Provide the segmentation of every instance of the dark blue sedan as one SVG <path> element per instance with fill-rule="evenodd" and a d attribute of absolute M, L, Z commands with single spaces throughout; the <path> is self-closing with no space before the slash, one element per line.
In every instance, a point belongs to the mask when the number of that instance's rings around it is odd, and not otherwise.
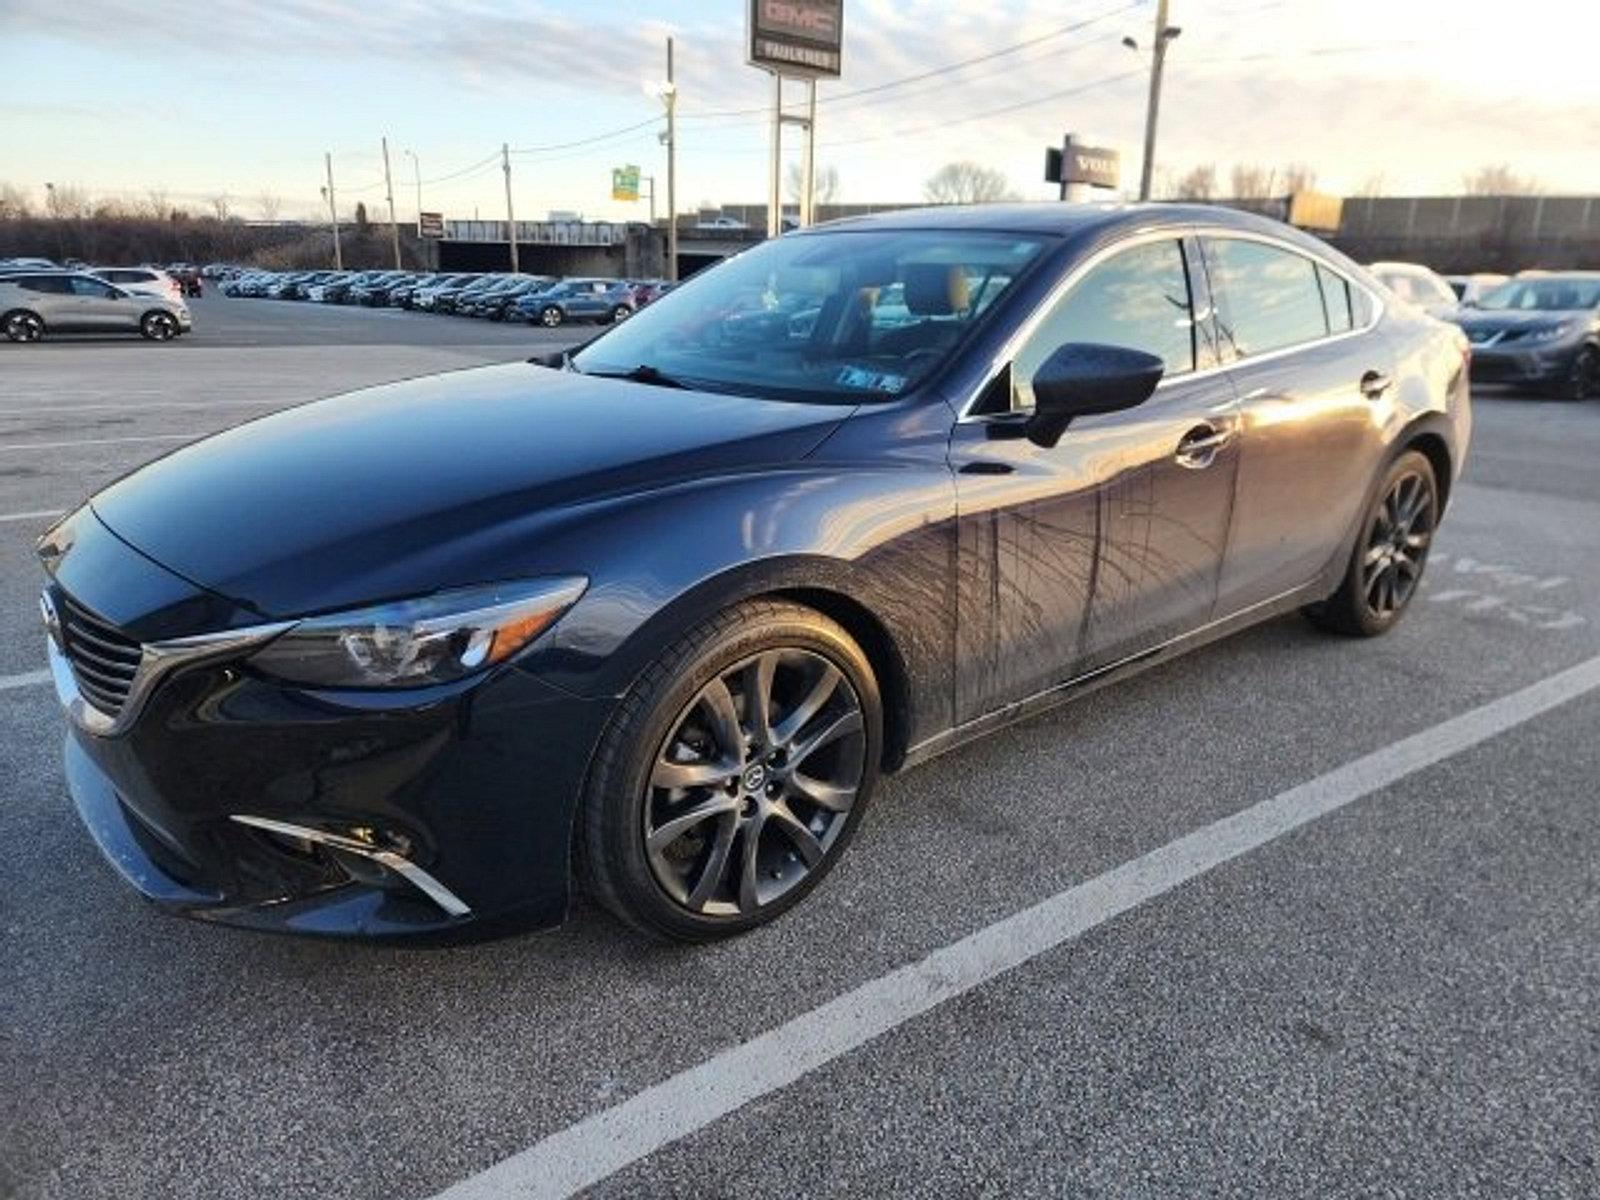
<path fill-rule="evenodd" d="M 569 354 L 403 382 L 285 410 L 186 447 L 105 488 L 41 540 L 50 661 L 68 720 L 65 771 L 83 821 L 114 867 L 153 901 L 196 917 L 283 930 L 346 935 L 437 934 L 487 917 L 548 926 L 565 914 L 577 863 L 601 903 L 650 934 L 697 941 L 742 931 L 782 914 L 826 877 L 863 817 L 879 777 L 1245 626 L 1299 608 L 1319 627 L 1348 637 L 1384 634 L 1408 611 L 1468 448 L 1467 339 L 1417 310 L 1395 305 L 1361 268 L 1320 242 L 1265 219 L 1206 207 L 1040 205 L 903 212 L 823 226 L 771 240 L 701 275 Z"/>

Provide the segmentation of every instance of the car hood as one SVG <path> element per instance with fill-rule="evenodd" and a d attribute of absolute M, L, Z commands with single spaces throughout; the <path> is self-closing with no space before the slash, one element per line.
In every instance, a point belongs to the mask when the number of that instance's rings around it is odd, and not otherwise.
<path fill-rule="evenodd" d="M 1454 315 L 1455 322 L 1469 334 L 1489 334 L 1513 330 L 1522 330 L 1549 327 L 1565 323 L 1578 318 L 1593 318 L 1594 314 L 1587 310 L 1492 310 L 1461 308 Z"/>
<path fill-rule="evenodd" d="M 703 477 L 770 469 L 805 455 L 853 411 L 847 406 L 772 401 L 657 387 L 516 363 L 422 378 L 318 401 L 256 420 L 182 448 L 116 482 L 91 499 L 93 511 L 115 535 L 174 573 L 270 617 L 292 616 L 499 579 L 526 558 L 541 521 L 560 511 Z"/>

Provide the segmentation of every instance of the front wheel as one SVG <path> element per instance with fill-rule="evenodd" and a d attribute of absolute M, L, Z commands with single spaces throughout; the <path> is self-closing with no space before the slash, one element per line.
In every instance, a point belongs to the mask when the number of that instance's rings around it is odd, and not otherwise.
<path fill-rule="evenodd" d="M 580 814 L 581 859 L 596 897 L 623 920 L 656 937 L 705 942 L 763 925 L 798 903 L 833 868 L 861 817 L 876 781 L 882 741 L 881 701 L 870 663 L 846 630 L 816 611 L 787 602 L 752 601 L 710 618 L 665 651 L 631 690 L 600 743 Z"/>
<path fill-rule="evenodd" d="M 1565 398 L 1581 401 L 1600 397 L 1600 348 L 1591 345 L 1583 347 L 1573 361 L 1563 391 Z"/>
<path fill-rule="evenodd" d="M 44 325 L 42 319 L 32 312 L 15 312 L 6 315 L 4 322 L 4 331 L 8 340 L 19 343 L 34 342 L 41 340 L 44 334 Z"/>
<path fill-rule="evenodd" d="M 561 308 L 553 306 L 546 306 L 541 312 L 539 318 L 544 327 L 553 328 L 560 326 L 565 318 Z"/>
<path fill-rule="evenodd" d="M 145 314 L 141 321 L 140 332 L 145 338 L 154 341 L 170 340 L 177 335 L 178 329 L 177 322 L 170 314 L 158 311 Z"/>
<path fill-rule="evenodd" d="M 610 317 L 611 323 L 618 323 L 626 320 L 633 315 L 633 309 L 625 305 L 617 305 L 611 312 Z"/>
<path fill-rule="evenodd" d="M 1340 590 L 1327 600 L 1303 610 L 1315 625 L 1341 634 L 1370 637 L 1383 634 L 1397 624 L 1419 588 L 1439 516 L 1438 483 L 1430 460 L 1418 451 L 1406 451 L 1391 465 L 1365 520 Z"/>

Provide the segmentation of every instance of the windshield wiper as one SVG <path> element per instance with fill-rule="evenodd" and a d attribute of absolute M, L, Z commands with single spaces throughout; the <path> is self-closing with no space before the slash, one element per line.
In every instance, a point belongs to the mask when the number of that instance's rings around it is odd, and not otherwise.
<path fill-rule="evenodd" d="M 619 379 L 656 386 L 683 389 L 688 389 L 690 385 L 663 373 L 651 364 L 641 364 L 625 372 L 601 372 L 593 371 L 584 373 L 597 377 Z"/>

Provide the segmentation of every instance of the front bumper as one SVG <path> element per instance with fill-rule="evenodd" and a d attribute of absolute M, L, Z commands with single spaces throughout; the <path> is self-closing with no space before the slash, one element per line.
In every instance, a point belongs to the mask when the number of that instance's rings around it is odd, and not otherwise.
<path fill-rule="evenodd" d="M 1484 346 L 1473 346 L 1470 373 L 1471 382 L 1539 385 L 1556 383 L 1566 379 L 1578 349 L 1570 345 L 1548 345 L 1542 348 L 1523 348 Z"/>
<path fill-rule="evenodd" d="M 511 666 L 478 680 L 410 695 L 305 691 L 256 677 L 237 663 L 209 662 L 161 681 L 127 731 L 107 737 L 70 722 L 64 754 L 68 784 L 81 818 L 110 863 L 149 900 L 187 916 L 258 928 L 348 937 L 436 933 L 488 917 L 514 917 L 529 927 L 559 924 L 568 903 L 570 828 L 592 749 L 612 705 L 574 698 Z M 52 643 L 58 693 L 71 706 L 71 673 Z"/>

